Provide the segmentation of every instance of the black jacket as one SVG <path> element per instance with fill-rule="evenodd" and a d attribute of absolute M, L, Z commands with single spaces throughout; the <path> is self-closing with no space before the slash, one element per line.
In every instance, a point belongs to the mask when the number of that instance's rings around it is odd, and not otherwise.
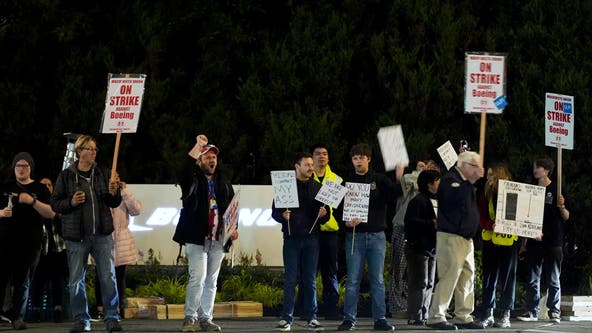
<path fill-rule="evenodd" d="M 289 239 L 296 236 L 305 236 L 311 234 L 316 234 L 320 232 L 320 226 L 328 221 L 330 217 L 329 208 L 326 206 L 328 214 L 323 217 L 317 218 L 320 208 L 324 205 L 320 201 L 314 200 L 322 185 L 311 178 L 305 182 L 297 180 L 297 188 L 299 208 L 290 208 L 291 213 L 289 222 L 290 226 L 288 231 L 288 222 L 283 217 L 283 213 L 287 208 L 275 208 L 275 202 L 272 203 L 272 218 L 276 221 L 282 224 L 282 230 L 284 239 Z"/>
<path fill-rule="evenodd" d="M 109 191 L 109 171 L 96 165 L 93 166 L 90 173 L 90 183 L 87 183 L 79 173 L 77 169 L 77 162 L 60 173 L 54 187 L 54 191 L 51 197 L 51 207 L 56 212 L 62 214 L 62 235 L 65 240 L 76 241 L 81 241 L 85 239 L 91 239 L 95 234 L 102 235 L 109 235 L 114 231 L 112 216 L 110 208 L 114 208 L 119 206 L 121 202 L 121 194 L 119 190 L 113 196 Z M 71 207 L 71 199 L 75 192 L 81 189 L 86 192 L 86 199 L 85 203 L 75 207 Z"/>
<path fill-rule="evenodd" d="M 467 180 L 463 180 L 458 169 L 453 167 L 441 180 L 438 192 L 438 231 L 455 234 L 468 239 L 472 238 L 475 234 L 479 226 L 479 214 L 476 193 L 476 188 Z"/>
<path fill-rule="evenodd" d="M 425 255 L 433 257 L 435 255 L 436 237 L 436 229 L 433 221 L 436 219 L 436 216 L 430 195 L 426 193 L 420 192 L 408 204 L 404 220 L 405 235 L 407 242 L 407 246 L 417 251 L 423 251 Z M 435 194 L 431 197 L 435 198 Z"/>
<path fill-rule="evenodd" d="M 196 160 L 188 156 L 183 163 L 179 179 L 179 183 L 182 191 L 182 207 L 179 220 L 173 238 L 174 241 L 182 245 L 188 243 L 200 245 L 204 245 L 205 240 L 209 230 L 209 217 L 208 182 L 206 176 L 196 164 Z M 216 201 L 218 208 L 218 220 L 219 225 L 223 225 L 223 215 L 234 195 L 234 191 L 231 184 L 220 173 L 217 168 L 213 176 L 214 182 L 214 191 L 216 195 Z M 224 245 L 225 251 L 229 249 L 232 241 L 229 239 L 228 243 Z"/>

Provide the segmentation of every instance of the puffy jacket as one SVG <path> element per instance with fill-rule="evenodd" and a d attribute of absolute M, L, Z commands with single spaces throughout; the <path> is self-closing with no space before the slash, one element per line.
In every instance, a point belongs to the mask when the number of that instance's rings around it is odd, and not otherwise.
<path fill-rule="evenodd" d="M 143 208 L 141 203 L 129 189 L 121 189 L 122 202 L 118 207 L 112 209 L 114 231 L 112 235 L 114 240 L 114 261 L 116 266 L 135 264 L 137 259 L 137 251 L 134 239 L 129 228 L 129 216 L 136 216 L 140 214 Z"/>
<path fill-rule="evenodd" d="M 85 239 L 91 239 L 95 234 L 102 235 L 109 235 L 114 231 L 112 216 L 110 208 L 116 208 L 121 202 L 121 194 L 118 190 L 115 196 L 111 194 L 108 187 L 109 181 L 109 171 L 96 165 L 92 167 L 91 172 L 90 183 L 87 184 L 77 170 L 78 163 L 74 163 L 68 168 L 61 172 L 54 186 L 54 191 L 51 197 L 51 207 L 56 212 L 62 214 L 62 235 L 65 240 L 76 241 L 81 241 Z M 81 188 L 81 186 L 85 187 L 87 194 L 85 203 L 75 207 L 71 207 L 71 199 L 75 192 Z"/>

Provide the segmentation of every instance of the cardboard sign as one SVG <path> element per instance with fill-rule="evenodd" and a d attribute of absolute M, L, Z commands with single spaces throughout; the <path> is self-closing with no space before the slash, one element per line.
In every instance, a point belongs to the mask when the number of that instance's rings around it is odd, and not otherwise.
<path fill-rule="evenodd" d="M 494 114 L 501 114 L 504 108 L 507 104 L 505 97 L 500 99 L 501 96 L 505 96 L 506 71 L 505 60 L 505 56 L 497 54 L 482 54 L 471 52 L 465 53 L 465 113 L 479 113 L 484 112 Z"/>
<path fill-rule="evenodd" d="M 101 128 L 101 133 L 136 133 L 143 99 L 146 75 L 142 74 L 109 74 L 107 93 Z"/>
<path fill-rule="evenodd" d="M 367 222 L 368 220 L 369 203 L 371 184 L 359 183 L 346 183 L 347 192 L 344 199 L 343 218 L 344 221 L 351 221 L 355 218 L 359 218 L 361 222 Z"/>
<path fill-rule="evenodd" d="M 409 165 L 409 160 L 401 125 L 392 126 L 380 128 L 377 135 L 385 167 L 385 171 L 394 171 L 397 164 L 401 164 L 405 166 Z"/>
<path fill-rule="evenodd" d="M 239 209 L 240 191 L 237 191 L 232 199 L 223 215 L 224 227 L 222 232 L 223 234 L 223 240 L 222 244 L 226 244 L 226 243 L 234 231 L 238 229 L 239 213 L 238 215 Z"/>
<path fill-rule="evenodd" d="M 295 170 L 282 170 L 280 171 L 271 171 L 271 178 L 274 195 L 275 208 L 295 208 L 299 207 Z"/>
<path fill-rule="evenodd" d="M 546 93 L 545 112 L 545 145 L 553 147 L 573 150 L 574 126 L 575 117 L 574 108 L 574 97 L 572 96 L 562 95 L 550 93 Z"/>
<path fill-rule="evenodd" d="M 455 150 L 450 141 L 449 139 L 448 141 L 439 147 L 437 149 L 438 152 L 448 171 L 451 167 L 455 165 L 458 160 L 458 155 Z"/>
<path fill-rule="evenodd" d="M 338 207 L 340 203 L 343 199 L 347 191 L 347 188 L 329 179 L 327 179 L 323 184 L 321 188 L 315 197 L 316 200 L 334 208 Z"/>
<path fill-rule="evenodd" d="M 542 235 L 542 229 L 545 200 L 545 187 L 503 180 L 499 180 L 495 226 L 494 231 L 498 233 L 517 235 L 523 237 L 534 238 Z"/>

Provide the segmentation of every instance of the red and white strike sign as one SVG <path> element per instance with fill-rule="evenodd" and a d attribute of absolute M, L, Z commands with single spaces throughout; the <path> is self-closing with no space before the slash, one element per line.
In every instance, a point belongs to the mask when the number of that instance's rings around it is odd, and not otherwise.
<path fill-rule="evenodd" d="M 145 74 L 109 74 L 107 93 L 101 128 L 101 133 L 135 133 L 137 130 L 144 92 L 144 88 L 146 76 Z"/>
<path fill-rule="evenodd" d="M 545 142 L 546 146 L 573 150 L 574 126 L 575 116 L 574 101 L 574 97 L 570 96 L 550 93 L 546 93 L 545 114 Z"/>

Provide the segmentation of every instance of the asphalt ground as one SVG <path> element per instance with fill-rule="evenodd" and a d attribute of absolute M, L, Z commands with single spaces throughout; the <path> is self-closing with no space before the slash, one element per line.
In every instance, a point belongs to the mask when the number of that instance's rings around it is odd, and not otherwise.
<path fill-rule="evenodd" d="M 511 328 L 506 329 L 490 328 L 483 330 L 462 330 L 460 331 L 491 332 L 528 332 L 537 333 L 592 332 L 592 321 L 563 321 L 559 323 L 551 323 L 546 321 L 528 322 L 521 322 L 513 319 Z M 275 317 L 263 317 L 261 318 L 217 319 L 213 321 L 222 327 L 222 332 L 274 332 L 279 319 Z M 125 319 L 120 322 L 124 332 L 181 332 L 182 320 L 157 320 L 135 319 Z M 72 322 L 57 323 L 42 322 L 40 323 L 28 323 L 28 329 L 23 332 L 27 333 L 67 333 L 72 325 Z M 389 318 L 389 322 L 395 325 L 398 332 L 443 332 L 424 327 L 420 327 L 407 325 L 406 320 Z M 373 330 L 373 322 L 371 318 L 360 318 L 355 332 L 378 332 Z M 336 331 L 340 321 L 329 321 L 319 320 L 324 327 L 324 331 Z M 295 321 L 292 327 L 292 331 L 303 332 L 307 331 L 304 321 Z M 92 323 L 92 332 L 105 332 L 105 327 L 102 322 Z M 3 323 L 0 327 L 0 332 L 13 331 L 12 326 Z"/>

